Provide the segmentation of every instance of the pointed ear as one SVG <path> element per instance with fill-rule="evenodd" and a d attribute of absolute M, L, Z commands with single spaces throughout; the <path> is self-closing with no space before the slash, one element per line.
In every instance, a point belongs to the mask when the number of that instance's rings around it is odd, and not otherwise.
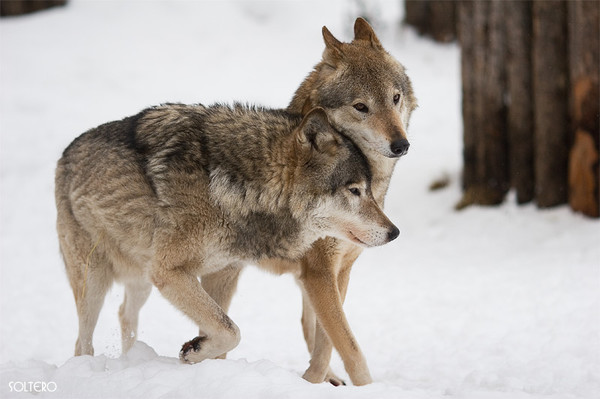
<path fill-rule="evenodd" d="M 323 56 L 323 60 L 328 64 L 334 68 L 341 59 L 343 55 L 342 49 L 343 43 L 336 39 L 327 28 L 323 25 L 322 32 L 323 36 L 326 47 Z"/>
<path fill-rule="evenodd" d="M 316 107 L 307 114 L 302 121 L 298 130 L 297 137 L 298 141 L 302 144 L 303 148 L 314 150 L 320 153 L 334 154 L 336 150 L 340 145 L 341 139 L 339 135 L 330 124 L 324 108 Z"/>
<path fill-rule="evenodd" d="M 370 42 L 372 46 L 377 49 L 381 49 L 383 48 L 373 29 L 365 19 L 360 17 L 356 19 L 354 27 L 354 33 L 355 35 L 354 40 L 361 40 Z"/>

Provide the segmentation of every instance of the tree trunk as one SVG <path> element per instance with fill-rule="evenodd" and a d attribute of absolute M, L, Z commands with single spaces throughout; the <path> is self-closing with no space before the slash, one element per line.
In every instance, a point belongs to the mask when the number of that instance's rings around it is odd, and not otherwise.
<path fill-rule="evenodd" d="M 562 1 L 549 1 L 533 1 L 533 85 L 535 116 L 535 140 L 536 144 L 535 165 L 536 201 L 539 207 L 549 207 L 567 203 L 567 169 L 569 145 L 568 94 L 568 84 L 566 3 Z"/>
<path fill-rule="evenodd" d="M 404 22 L 416 28 L 420 35 L 426 34 L 429 25 L 428 18 L 428 6 L 427 1 L 423 0 L 407 0 L 404 5 L 405 7 L 405 13 Z"/>
<path fill-rule="evenodd" d="M 456 2 L 444 0 L 405 0 L 405 22 L 410 25 L 415 27 L 420 34 L 430 36 L 436 41 L 445 42 L 450 42 L 456 38 Z"/>
<path fill-rule="evenodd" d="M 456 37 L 456 19 L 455 14 L 456 4 L 454 1 L 438 0 L 429 1 L 429 21 L 430 25 L 429 32 L 435 41 L 447 43 L 453 41 Z"/>
<path fill-rule="evenodd" d="M 464 151 L 463 189 L 464 194 L 457 208 L 473 204 L 499 204 L 510 187 L 515 188 L 519 204 L 535 200 L 540 208 L 555 206 L 569 202 L 572 209 L 593 217 L 599 217 L 600 155 L 600 104 L 600 2 L 581 0 L 513 1 L 507 2 L 493 1 L 461 1 L 458 5 L 458 34 L 461 47 L 461 66 L 463 93 Z"/>
<path fill-rule="evenodd" d="M 476 60 L 482 57 L 476 57 L 476 43 L 481 41 L 476 39 L 475 7 L 473 2 L 466 1 L 459 3 L 458 10 L 458 17 L 457 32 L 461 46 L 462 109 L 463 119 L 463 171 L 462 180 L 463 190 L 466 197 L 477 183 L 477 175 L 476 171 L 477 157 L 478 130 L 475 106 L 477 102 L 475 78 L 477 70 L 482 67 L 476 67 Z"/>
<path fill-rule="evenodd" d="M 482 122 L 486 143 L 484 181 L 492 199 L 490 204 L 498 204 L 502 202 L 510 186 L 509 181 L 508 155 L 507 150 L 508 142 L 506 128 L 506 111 L 505 98 L 506 92 L 504 14 L 503 0 L 492 0 L 489 4 L 489 16 L 488 37 L 489 49 L 486 59 L 484 75 L 484 90 Z"/>
<path fill-rule="evenodd" d="M 572 208 L 589 216 L 596 217 L 600 216 L 599 207 L 599 181 L 600 177 L 599 162 L 600 143 L 599 130 L 600 119 L 599 110 L 599 100 L 600 68 L 599 61 L 600 53 L 599 49 L 600 27 L 600 3 L 589 1 L 576 0 L 568 3 L 570 60 L 569 73 L 571 84 L 571 106 L 572 128 L 575 133 L 574 143 L 569 156 L 569 203 Z"/>
<path fill-rule="evenodd" d="M 507 58 L 506 62 L 508 99 L 509 103 L 507 115 L 507 131 L 509 143 L 508 147 L 511 185 L 515 188 L 518 203 L 522 204 L 533 200 L 535 183 L 533 162 L 534 152 L 534 137 L 531 56 L 531 35 L 532 31 L 531 14 L 531 2 L 526 0 L 504 3 L 506 27 Z"/>
<path fill-rule="evenodd" d="M 507 145 L 505 118 L 506 109 L 504 104 L 505 84 L 504 61 L 504 19 L 502 2 L 498 0 L 487 2 L 478 2 L 464 1 L 459 4 L 459 18 L 458 29 L 462 52 L 461 63 L 463 86 L 464 154 L 463 187 L 466 193 L 457 207 L 461 208 L 470 204 L 492 205 L 501 203 L 509 187 L 508 174 Z"/>

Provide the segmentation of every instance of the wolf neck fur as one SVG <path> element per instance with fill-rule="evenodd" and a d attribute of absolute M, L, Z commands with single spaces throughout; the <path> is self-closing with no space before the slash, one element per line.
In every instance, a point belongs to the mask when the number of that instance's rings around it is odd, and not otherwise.
<path fill-rule="evenodd" d="M 278 212 L 289 208 L 290 197 L 294 187 L 295 171 L 298 166 L 298 156 L 295 150 L 295 134 L 271 134 L 268 140 L 260 140 L 259 135 L 249 132 L 244 138 L 249 141 L 254 141 L 256 145 L 262 146 L 261 150 L 250 157 L 244 157 L 244 169 L 253 171 L 251 179 L 237 179 L 237 171 L 229 167 L 228 163 L 216 160 L 210 171 L 210 191 L 212 199 L 229 213 L 237 214 L 245 216 L 252 212 Z"/>
<path fill-rule="evenodd" d="M 298 169 L 302 163 L 302 150 L 296 137 L 295 120 L 287 126 L 282 126 L 276 131 L 268 131 L 240 130 L 237 138 L 246 144 L 248 148 L 260 148 L 241 160 L 234 156 L 230 159 L 212 159 L 209 171 L 210 182 L 209 187 L 210 199 L 229 217 L 231 236 L 235 243 L 232 247 L 240 251 L 239 255 L 255 261 L 266 258 L 297 259 L 319 236 L 319 227 L 314 222 L 309 209 L 299 209 L 299 207 L 310 207 L 309 201 L 298 200 L 303 194 L 296 189 L 297 185 Z M 240 179 L 240 168 L 252 172 L 250 176 L 244 176 Z M 256 234 L 264 230 L 270 234 Z M 240 166 L 234 163 L 239 161 L 244 163 Z"/>

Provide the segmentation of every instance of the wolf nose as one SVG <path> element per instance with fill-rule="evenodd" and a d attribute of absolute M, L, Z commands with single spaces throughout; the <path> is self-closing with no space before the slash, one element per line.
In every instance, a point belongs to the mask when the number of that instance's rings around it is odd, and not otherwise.
<path fill-rule="evenodd" d="M 393 154 L 398 157 L 402 156 L 406 154 L 410 146 L 410 144 L 407 139 L 402 138 L 404 139 L 399 139 L 395 140 L 391 143 L 390 148 Z"/>
<path fill-rule="evenodd" d="M 397 238 L 399 235 L 399 229 L 395 226 L 393 226 L 393 229 L 388 232 L 388 242 L 390 242 Z"/>

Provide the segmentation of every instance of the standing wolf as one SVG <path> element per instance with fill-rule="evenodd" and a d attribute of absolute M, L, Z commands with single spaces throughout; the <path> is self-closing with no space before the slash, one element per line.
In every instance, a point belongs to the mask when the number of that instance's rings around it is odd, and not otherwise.
<path fill-rule="evenodd" d="M 124 352 L 131 347 L 137 334 L 138 314 L 154 284 L 171 303 L 198 324 L 201 334 L 183 345 L 180 356 L 184 361 L 195 362 L 220 356 L 236 346 L 240 338 L 239 330 L 223 309 L 201 286 L 198 277 L 252 263 L 269 267 L 272 260 L 285 260 L 293 265 L 318 238 L 330 235 L 365 246 L 381 245 L 396 238 L 398 230 L 381 211 L 371 192 L 371 176 L 366 159 L 354 144 L 331 127 L 323 110 L 318 108 L 308 113 L 304 118 L 291 116 L 286 112 L 235 106 L 191 106 L 171 104 L 148 109 L 132 117 L 102 125 L 81 135 L 65 150 L 56 171 L 57 227 L 61 251 L 75 299 L 79 321 L 79 333 L 75 349 L 75 355 L 93 354 L 92 336 L 105 295 L 114 280 L 125 283 L 125 297 L 119 311 Z"/>
<path fill-rule="evenodd" d="M 364 19 L 357 18 L 354 28 L 355 37 L 351 43 L 341 43 L 324 26 L 323 35 L 326 46 L 323 58 L 297 90 L 288 108 L 292 113 L 305 114 L 314 106 L 324 107 L 333 125 L 353 140 L 367 157 L 373 175 L 372 190 L 377 203 L 383 208 L 384 200 L 396 161 L 408 152 L 407 130 L 411 114 L 417 105 L 412 86 L 403 66 L 385 51 L 374 31 Z M 333 379 L 334 383 L 340 380 L 328 369 L 333 344 L 340 354 L 352 382 L 359 386 L 372 381 L 365 359 L 350 329 L 342 308 L 342 303 L 345 298 L 351 266 L 362 250 L 359 246 L 330 237 L 316 242 L 302 260 L 304 267 L 299 283 L 303 289 L 303 331 L 312 356 L 309 369 L 305 372 L 305 379 L 314 382 Z M 327 270 L 329 274 L 323 279 L 323 270 Z M 325 305 L 315 307 L 310 304 L 320 303 Z"/>
<path fill-rule="evenodd" d="M 287 110 L 293 114 L 304 115 L 315 106 L 323 107 L 334 127 L 352 139 L 366 156 L 373 174 L 372 191 L 377 203 L 382 207 L 394 167 L 399 157 L 407 153 L 409 146 L 406 133 L 411 113 L 417 106 L 411 83 L 403 66 L 385 51 L 374 31 L 364 19 L 358 17 L 354 26 L 355 37 L 351 43 L 342 43 L 333 36 L 325 26 L 322 31 L 326 47 L 322 59 L 297 90 Z M 354 384 L 363 385 L 372 381 L 365 359 L 351 331 L 342 307 L 347 288 L 351 266 L 361 252 L 361 247 L 332 237 L 317 241 L 296 266 L 281 263 L 280 271 L 297 270 L 297 280 L 303 292 L 302 328 L 311 356 L 310 365 L 303 378 L 315 382 L 329 381 L 336 386 L 344 382 L 328 368 L 333 344 L 343 360 L 345 368 Z M 203 285 L 215 300 L 227 308 L 235 289 L 239 271 L 227 269 L 202 280 Z"/>

